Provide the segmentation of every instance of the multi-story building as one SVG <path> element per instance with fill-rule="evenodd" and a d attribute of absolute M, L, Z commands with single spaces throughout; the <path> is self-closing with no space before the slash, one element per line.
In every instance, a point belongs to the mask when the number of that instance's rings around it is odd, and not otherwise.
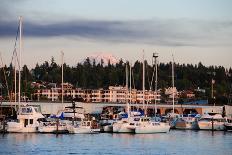
<path fill-rule="evenodd" d="M 63 95 L 65 96 L 63 97 L 81 98 L 83 101 L 88 102 L 112 102 L 123 103 L 127 102 L 138 103 L 143 103 L 143 91 L 141 90 L 132 89 L 131 92 L 125 87 L 119 86 L 110 86 L 109 89 L 105 90 L 101 88 L 102 89 L 96 89 L 94 90 L 77 88 L 75 89 L 65 89 Z M 38 100 L 42 98 L 46 98 L 49 100 L 54 101 L 59 100 L 60 97 L 61 99 L 62 92 L 61 88 L 50 88 L 52 89 L 47 89 L 37 90 L 37 92 L 33 95 L 37 95 Z M 155 92 L 150 90 L 146 90 L 145 93 L 145 101 L 146 103 L 150 103 L 154 101 L 156 99 L 158 102 L 160 99 L 160 91 L 156 92 L 158 93 L 157 96 Z"/>

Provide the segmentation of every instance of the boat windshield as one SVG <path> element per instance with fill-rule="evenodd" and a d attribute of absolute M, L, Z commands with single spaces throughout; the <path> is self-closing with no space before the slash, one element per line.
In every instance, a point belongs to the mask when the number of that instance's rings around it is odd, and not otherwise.
<path fill-rule="evenodd" d="M 33 112 L 31 107 L 24 107 L 26 108 L 22 108 L 21 112 L 24 113 L 32 113 Z"/>

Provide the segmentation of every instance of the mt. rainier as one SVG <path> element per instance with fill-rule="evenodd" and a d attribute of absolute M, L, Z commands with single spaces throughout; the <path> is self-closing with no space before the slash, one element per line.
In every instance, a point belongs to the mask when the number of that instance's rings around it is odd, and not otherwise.
<path fill-rule="evenodd" d="M 103 61 L 103 65 L 106 66 L 107 66 L 109 61 L 110 61 L 110 64 L 114 65 L 119 62 L 117 58 L 111 54 L 109 53 L 105 53 L 99 52 L 101 53 L 95 53 L 88 56 L 85 58 L 89 58 L 91 63 L 92 64 L 95 59 L 96 64 L 100 64 L 101 62 L 102 59 Z"/>

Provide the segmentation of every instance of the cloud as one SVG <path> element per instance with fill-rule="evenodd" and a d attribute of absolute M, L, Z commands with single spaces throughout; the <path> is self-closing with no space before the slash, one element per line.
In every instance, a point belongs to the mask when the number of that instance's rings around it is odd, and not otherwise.
<path fill-rule="evenodd" d="M 24 35 L 31 37 L 52 37 L 56 36 L 69 37 L 73 37 L 89 39 L 108 42 L 131 43 L 141 43 L 158 45 L 171 46 L 229 46 L 231 45 L 230 41 L 232 38 L 232 21 L 205 21 L 199 20 L 177 19 L 167 20 L 156 19 L 136 21 L 123 21 L 85 20 L 81 20 L 76 20 L 63 22 L 45 23 L 41 24 L 37 22 L 25 21 L 23 26 L 24 28 Z M 16 36 L 16 34 L 18 23 L 10 21 L 0 21 L 0 37 Z"/>

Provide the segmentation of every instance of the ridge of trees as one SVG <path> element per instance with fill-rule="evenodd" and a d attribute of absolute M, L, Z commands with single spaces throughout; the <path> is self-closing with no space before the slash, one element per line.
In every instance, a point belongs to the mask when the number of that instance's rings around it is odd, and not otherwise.
<path fill-rule="evenodd" d="M 206 97 L 210 98 L 211 94 L 211 84 L 213 78 L 215 81 L 214 87 L 215 91 L 214 93 L 216 97 L 226 97 L 228 98 L 231 93 L 232 79 L 232 68 L 227 69 L 222 66 L 212 66 L 206 67 L 200 61 L 197 65 L 187 64 L 183 64 L 175 63 L 175 85 L 178 90 L 193 90 L 199 88 L 206 90 Z M 113 65 L 109 62 L 108 65 L 103 65 L 103 61 L 97 64 L 94 60 L 92 63 L 88 57 L 83 63 L 79 63 L 75 66 L 70 66 L 64 63 L 64 81 L 72 84 L 76 87 L 79 87 L 87 89 L 94 89 L 103 88 L 107 89 L 111 85 L 125 85 L 125 64 L 129 62 L 125 62 L 121 59 L 117 64 Z M 29 69 L 25 64 L 22 68 L 22 91 L 27 93 L 30 98 L 30 94 L 34 91 L 30 86 L 31 82 L 36 81 L 42 81 L 56 83 L 61 84 L 61 66 L 57 64 L 53 57 L 50 62 L 46 61 L 40 65 L 37 63 L 35 68 Z M 171 62 L 167 63 L 158 63 L 158 88 L 165 89 L 163 88 L 171 87 Z M 7 96 L 6 83 L 3 72 L 5 70 L 10 91 L 14 92 L 14 69 L 11 63 L 8 67 L 4 66 L 0 71 L 0 82 L 3 86 L 1 90 L 3 95 Z M 136 61 L 132 67 L 133 74 L 132 79 L 132 87 L 138 89 L 142 89 L 142 62 Z M 147 90 L 150 88 L 150 82 L 153 74 L 154 66 L 150 65 L 145 60 L 146 70 L 146 82 L 145 86 Z"/>

